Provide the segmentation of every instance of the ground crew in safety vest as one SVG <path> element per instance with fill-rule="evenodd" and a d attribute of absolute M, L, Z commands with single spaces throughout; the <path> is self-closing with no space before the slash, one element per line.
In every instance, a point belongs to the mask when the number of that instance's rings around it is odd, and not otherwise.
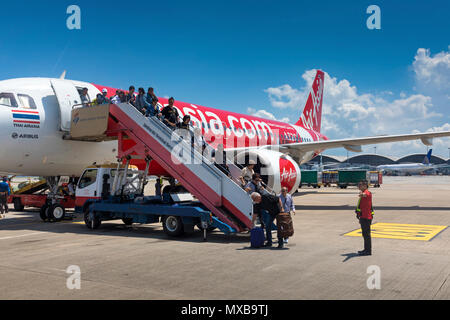
<path fill-rule="evenodd" d="M 372 201 L 372 193 L 368 189 L 368 182 L 364 180 L 359 183 L 358 186 L 360 191 L 358 204 L 356 210 L 357 217 L 361 225 L 362 235 L 364 239 L 364 250 L 357 253 L 362 256 L 367 256 L 372 254 L 371 241 L 371 226 L 374 214 L 373 210 Z"/>

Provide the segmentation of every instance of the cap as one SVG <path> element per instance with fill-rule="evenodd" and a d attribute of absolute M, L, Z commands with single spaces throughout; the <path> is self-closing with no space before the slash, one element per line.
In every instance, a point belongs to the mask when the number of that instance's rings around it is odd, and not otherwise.
<path fill-rule="evenodd" d="M 107 93 L 109 91 L 105 88 L 103 88 L 102 92 L 105 93 Z"/>

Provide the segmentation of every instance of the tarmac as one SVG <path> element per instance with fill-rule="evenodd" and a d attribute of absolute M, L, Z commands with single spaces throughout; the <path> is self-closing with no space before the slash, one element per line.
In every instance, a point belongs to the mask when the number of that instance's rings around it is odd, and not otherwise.
<path fill-rule="evenodd" d="M 296 213 L 294 217 L 295 234 L 284 249 L 250 249 L 249 234 L 226 236 L 219 232 L 209 234 L 207 242 L 203 242 L 202 233 L 198 231 L 178 239 L 170 239 L 164 233 L 160 224 L 124 226 L 121 221 L 105 222 L 99 230 L 88 230 L 81 219 L 56 223 L 43 223 L 36 210 L 28 209 L 24 212 L 10 212 L 0 223 L 0 299 L 74 299 L 138 299 L 167 300 L 192 299 L 246 300 L 353 299 L 361 300 L 394 299 L 450 299 L 450 228 L 450 180 L 449 176 L 431 176 L 427 177 L 385 177 L 381 188 L 372 189 L 375 209 L 374 232 L 379 237 L 372 238 L 373 256 L 359 257 L 355 253 L 363 247 L 362 237 L 345 235 L 360 228 L 354 212 L 359 191 L 353 187 L 343 190 L 334 187 L 317 189 L 303 188 L 295 195 Z M 80 289 L 68 289 L 67 282 L 73 283 L 67 270 L 70 266 L 78 266 L 80 271 Z M 407 224 L 404 230 L 396 224 Z M 439 226 L 434 234 L 432 226 Z M 404 238 L 393 239 L 388 236 Z"/>

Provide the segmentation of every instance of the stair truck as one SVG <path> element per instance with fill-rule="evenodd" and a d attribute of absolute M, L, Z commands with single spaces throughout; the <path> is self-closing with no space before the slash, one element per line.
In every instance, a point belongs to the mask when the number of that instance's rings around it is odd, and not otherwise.
<path fill-rule="evenodd" d="M 156 117 L 145 117 L 134 107 L 126 103 L 105 105 L 86 108 L 73 109 L 70 134 L 63 139 L 72 140 L 98 142 L 110 140 L 118 140 L 118 164 L 116 168 L 104 168 L 97 170 L 90 168 L 84 172 L 78 184 L 76 195 L 76 211 L 84 213 L 85 223 L 90 228 L 98 228 L 103 220 L 120 219 L 126 223 L 149 223 L 162 222 L 164 230 L 168 235 L 175 236 L 191 230 L 196 225 L 205 231 L 212 228 L 218 228 L 226 234 L 246 231 L 252 228 L 253 203 L 250 197 L 237 183 L 218 168 L 209 158 L 191 147 L 191 143 L 170 129 Z M 181 194 L 170 189 L 160 197 L 144 197 L 143 190 L 150 167 L 157 165 L 164 170 L 166 176 L 177 180 L 186 192 Z M 234 168 L 232 163 L 227 163 L 232 171 L 240 172 L 238 168 Z M 139 170 L 132 170 L 129 166 L 136 166 Z"/>

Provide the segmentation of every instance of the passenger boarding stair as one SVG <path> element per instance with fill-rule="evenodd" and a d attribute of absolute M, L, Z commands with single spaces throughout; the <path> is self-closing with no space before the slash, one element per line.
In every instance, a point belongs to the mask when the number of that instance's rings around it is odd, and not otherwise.
<path fill-rule="evenodd" d="M 252 228 L 253 205 L 251 199 L 243 189 L 219 169 L 207 158 L 192 148 L 190 143 L 171 130 L 156 117 L 145 117 L 135 108 L 129 104 L 123 103 L 122 104 L 76 109 L 72 111 L 72 120 L 71 136 L 66 138 L 74 140 L 95 141 L 111 140 L 115 136 L 119 141 L 119 157 L 130 156 L 134 159 L 145 159 L 149 157 L 155 161 L 174 178 L 178 180 L 182 185 L 219 219 L 239 232 Z M 98 121 L 109 113 L 107 125 Z M 96 117 L 92 117 L 92 114 L 104 114 Z M 134 145 L 129 148 L 131 139 Z M 89 121 L 94 121 L 89 125 Z M 87 130 L 82 130 L 83 126 Z"/>

